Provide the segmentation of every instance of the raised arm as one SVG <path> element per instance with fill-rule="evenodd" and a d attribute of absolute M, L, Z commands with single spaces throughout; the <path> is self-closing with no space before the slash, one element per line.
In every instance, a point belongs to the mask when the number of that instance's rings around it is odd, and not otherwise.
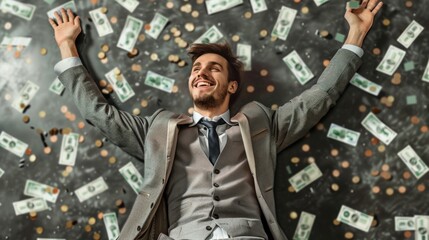
<path fill-rule="evenodd" d="M 61 9 L 61 15 L 55 12 L 56 21 L 48 19 L 55 33 L 55 39 L 58 45 L 63 60 L 56 65 L 63 65 L 61 72 L 58 76 L 60 80 L 69 91 L 80 112 L 86 121 L 98 128 L 110 141 L 138 159 L 143 160 L 144 152 L 144 141 L 148 128 L 156 114 L 151 117 L 141 118 L 120 110 L 108 103 L 101 93 L 98 87 L 86 69 L 80 64 L 69 64 L 68 60 L 79 58 L 75 42 L 77 37 L 81 31 L 79 16 L 75 17 L 71 10 L 67 10 Z"/>
<path fill-rule="evenodd" d="M 310 128 L 317 124 L 320 120 L 336 102 L 346 87 L 349 81 L 361 65 L 361 58 L 357 55 L 357 51 L 363 52 L 361 48 L 363 42 L 373 23 L 375 15 L 381 8 L 383 4 L 377 0 L 364 0 L 359 9 L 351 9 L 348 5 L 344 16 L 349 25 L 349 32 L 344 45 L 335 55 L 328 66 L 321 75 L 315 85 L 279 108 L 277 111 L 273 112 L 273 129 L 278 151 L 280 151 L 306 134 Z"/>

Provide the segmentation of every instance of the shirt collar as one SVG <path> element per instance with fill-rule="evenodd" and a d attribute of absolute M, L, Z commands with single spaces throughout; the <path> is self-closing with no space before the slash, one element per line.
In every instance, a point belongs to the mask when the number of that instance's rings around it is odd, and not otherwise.
<path fill-rule="evenodd" d="M 236 125 L 236 123 L 232 123 L 230 120 L 230 112 L 228 109 L 227 111 L 220 115 L 210 118 L 204 116 L 196 111 L 193 112 L 193 117 L 192 115 L 193 121 L 193 123 L 188 126 L 192 127 L 194 126 L 202 119 L 203 119 L 211 121 L 217 121 L 222 118 L 227 124 L 231 126 Z"/>

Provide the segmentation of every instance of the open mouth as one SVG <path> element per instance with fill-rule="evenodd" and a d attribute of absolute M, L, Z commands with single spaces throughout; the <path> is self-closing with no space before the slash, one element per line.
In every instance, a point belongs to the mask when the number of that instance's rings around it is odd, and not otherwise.
<path fill-rule="evenodd" d="M 194 82 L 193 87 L 195 88 L 206 87 L 210 87 L 215 86 L 215 83 L 211 81 L 207 80 L 198 80 Z"/>

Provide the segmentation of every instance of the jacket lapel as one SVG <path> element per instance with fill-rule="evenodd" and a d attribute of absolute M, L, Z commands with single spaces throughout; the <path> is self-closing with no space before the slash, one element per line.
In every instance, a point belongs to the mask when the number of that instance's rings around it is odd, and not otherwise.
<path fill-rule="evenodd" d="M 244 146 L 245 151 L 248 161 L 249 167 L 251 171 L 251 173 L 256 175 L 255 161 L 251 139 L 251 134 L 248 120 L 246 117 L 243 113 L 239 112 L 232 119 L 231 117 L 231 122 L 235 122 L 236 123 L 238 122 L 240 129 Z"/>

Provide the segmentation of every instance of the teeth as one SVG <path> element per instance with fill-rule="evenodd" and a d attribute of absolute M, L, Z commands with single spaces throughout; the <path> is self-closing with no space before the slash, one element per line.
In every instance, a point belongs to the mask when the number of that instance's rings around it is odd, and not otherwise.
<path fill-rule="evenodd" d="M 210 86 L 212 85 L 207 82 L 200 82 L 198 83 L 197 83 L 196 87 Z"/>

